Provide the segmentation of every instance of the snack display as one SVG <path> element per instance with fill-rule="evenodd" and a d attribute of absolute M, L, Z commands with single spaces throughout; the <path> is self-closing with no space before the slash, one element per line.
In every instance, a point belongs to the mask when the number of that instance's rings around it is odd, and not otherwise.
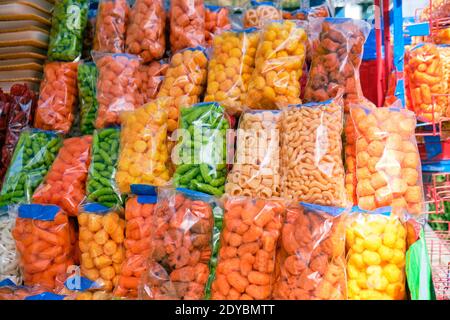
<path fill-rule="evenodd" d="M 186 0 L 170 0 L 170 7 L 169 15 L 170 23 L 170 44 L 172 52 L 176 52 L 185 48 L 205 45 L 205 9 L 203 0 L 194 0 L 190 1 Z"/>
<path fill-rule="evenodd" d="M 251 1 L 252 6 L 245 11 L 243 18 L 243 24 L 245 28 L 249 28 L 253 27 L 262 28 L 266 22 L 274 20 L 278 20 L 282 19 L 282 12 L 274 6 L 273 2 L 261 2 Z"/>
<path fill-rule="evenodd" d="M 207 44 L 212 44 L 214 36 L 222 31 L 227 30 L 231 28 L 231 24 L 228 17 L 229 13 L 229 9 L 227 7 L 223 7 L 211 5 L 205 5 L 205 40 Z"/>
<path fill-rule="evenodd" d="M 277 243 L 281 233 L 283 216 L 285 209 L 283 203 L 278 200 L 264 200 L 247 197 L 230 197 L 225 200 L 224 226 L 220 238 L 220 247 L 215 278 L 212 284 L 212 299 L 217 300 L 265 300 L 270 299 L 272 295 Z"/>
<path fill-rule="evenodd" d="M 98 106 L 96 95 L 96 91 L 98 72 L 94 63 L 91 62 L 87 63 L 78 64 L 77 82 L 78 86 L 78 92 L 80 107 L 80 130 L 82 134 L 92 134 L 95 128 L 95 119 L 97 114 Z"/>
<path fill-rule="evenodd" d="M 303 25 L 295 21 L 286 20 L 271 22 L 265 25 L 261 33 L 259 44 L 256 53 L 255 64 L 255 68 L 249 82 L 247 98 L 246 100 L 248 107 L 255 109 L 272 109 L 290 104 L 296 104 L 301 103 L 300 96 L 300 79 L 302 75 L 302 68 L 305 60 L 307 35 Z"/>
<path fill-rule="evenodd" d="M 212 103 L 204 102 L 181 110 L 180 128 L 182 129 L 181 143 L 179 143 L 174 151 L 177 156 L 177 164 L 175 173 L 173 177 L 173 182 L 176 187 L 186 188 L 218 196 L 224 194 L 224 187 L 227 173 L 226 158 L 227 154 L 226 143 L 226 131 L 230 126 L 228 119 L 224 111 L 224 108 L 217 103 Z"/>
<path fill-rule="evenodd" d="M 85 189 L 91 152 L 92 136 L 84 136 L 82 137 L 76 137 L 65 139 L 61 148 L 42 184 L 35 191 L 32 198 L 33 203 L 48 204 L 52 204 L 57 205 L 70 216 L 76 216 L 80 205 L 85 198 Z"/>
<path fill-rule="evenodd" d="M 61 145 L 61 138 L 53 132 L 43 131 L 36 129 L 27 129 L 22 132 L 12 157 L 11 163 L 5 175 L 2 188 L 0 194 L 0 207 L 7 204 L 24 203 L 29 203 L 34 191 L 42 181 L 50 168 Z"/>
<path fill-rule="evenodd" d="M 157 60 L 163 57 L 166 45 L 165 40 L 165 33 L 166 17 L 163 0 L 136 0 L 130 12 L 129 24 L 128 24 L 126 32 L 126 52 L 140 56 L 145 63 L 153 60 Z"/>
<path fill-rule="evenodd" d="M 131 184 L 147 184 L 157 186 L 163 186 L 170 178 L 167 164 L 169 157 L 166 143 L 167 133 L 167 107 L 170 102 L 170 98 L 159 98 L 131 112 L 121 113 L 122 125 L 120 147 L 120 153 L 116 178 L 117 186 L 122 193 L 129 193 Z"/>
<path fill-rule="evenodd" d="M 281 249 L 278 253 L 279 272 L 276 276 L 274 287 L 274 299 L 307 300 L 342 300 L 347 298 L 346 288 L 345 233 L 345 223 L 346 215 L 343 209 L 301 203 L 301 205 L 292 205 L 287 208 L 285 221 L 281 233 Z"/>
<path fill-rule="evenodd" d="M 14 227 L 17 214 L 15 207 L 10 208 L 6 207 L 4 208 L 0 208 L 0 277 L 0 284 L 4 279 L 9 279 L 16 283 L 22 283 L 22 276 L 19 264 L 19 258 L 12 233 Z"/>
<path fill-rule="evenodd" d="M 219 34 L 215 35 L 212 46 L 213 50 L 212 56 L 209 62 L 208 69 L 207 87 L 205 95 L 204 101 L 209 102 L 215 101 L 221 104 L 229 114 L 240 114 L 244 107 L 248 86 L 255 64 L 255 56 L 259 38 L 258 33 L 253 29 L 249 29 L 242 31 L 225 31 Z"/>
<path fill-rule="evenodd" d="M 78 216 L 78 222 L 80 230 L 79 239 L 79 246 L 81 253 L 81 274 L 90 280 L 94 281 L 98 284 L 99 288 L 107 292 L 112 292 L 117 285 L 122 264 L 125 257 L 125 251 L 123 246 L 125 230 L 125 221 L 115 212 L 106 207 L 93 203 L 85 205 L 82 211 Z"/>
<path fill-rule="evenodd" d="M 68 61 L 72 61 L 81 56 L 82 52 L 83 36 L 88 17 L 89 0 L 59 0 L 54 5 L 52 17 L 52 26 L 50 34 L 50 39 L 48 49 L 48 56 L 50 60 Z"/>
<path fill-rule="evenodd" d="M 72 62 L 48 62 L 44 68 L 44 78 L 41 83 L 38 103 L 36 111 L 34 124 L 36 128 L 59 131 L 65 134 L 68 133 L 74 120 L 74 110 L 77 104 L 77 73 L 78 63 Z"/>

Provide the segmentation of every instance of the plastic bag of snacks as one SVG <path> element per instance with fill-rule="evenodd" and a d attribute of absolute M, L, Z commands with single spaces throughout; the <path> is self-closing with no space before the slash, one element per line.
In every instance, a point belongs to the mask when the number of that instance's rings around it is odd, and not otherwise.
<path fill-rule="evenodd" d="M 178 127 L 179 108 L 187 106 L 200 102 L 200 96 L 203 94 L 207 76 L 207 68 L 208 62 L 204 48 L 200 47 L 188 48 L 173 55 L 158 95 L 158 97 L 173 97 L 172 104 L 168 109 L 168 131 L 173 133 Z"/>
<path fill-rule="evenodd" d="M 6 277 L 6 279 L 0 281 L 0 300 L 25 300 L 29 296 L 35 295 L 43 292 L 45 289 L 40 286 L 20 286 L 10 279 Z"/>
<path fill-rule="evenodd" d="M 170 102 L 170 98 L 159 98 L 131 112 L 126 112 L 121 115 L 122 125 L 120 147 L 120 153 L 116 177 L 116 181 L 119 189 L 122 193 L 129 193 L 131 184 L 148 184 L 158 186 L 164 185 L 170 178 L 167 166 L 169 156 L 166 143 L 167 133 L 167 107 Z"/>
<path fill-rule="evenodd" d="M 1 182 L 8 168 L 17 142 L 22 131 L 32 124 L 37 101 L 37 98 L 34 92 L 24 84 L 14 84 L 10 90 L 10 94 L 11 102 L 7 125 L 8 129 L 5 138 L 1 153 L 0 180 Z"/>
<path fill-rule="evenodd" d="M 32 198 L 33 203 L 50 204 L 58 205 L 63 210 L 70 216 L 75 216 L 78 214 L 79 206 L 85 198 L 85 188 L 90 160 L 92 139 L 91 135 L 90 136 L 76 137 L 65 139 L 61 148 L 57 156 L 43 182 L 35 191 Z"/>
<path fill-rule="evenodd" d="M 124 239 L 125 221 L 115 212 L 104 206 L 94 203 L 87 203 L 78 215 L 79 233 L 79 246 L 81 253 L 81 274 L 90 280 L 95 281 L 101 289 L 108 292 L 112 292 L 117 285 L 122 264 L 125 257 L 125 251 L 123 245 Z"/>
<path fill-rule="evenodd" d="M 358 105 L 351 105 L 351 116 L 357 133 L 356 146 L 356 166 L 358 206 L 365 210 L 373 210 L 380 207 L 391 206 L 394 212 L 405 210 L 414 215 L 418 215 L 423 212 L 424 194 L 423 195 L 421 165 L 415 135 L 416 121 L 415 116 L 411 111 L 394 108 L 379 108 L 371 109 Z"/>
<path fill-rule="evenodd" d="M 168 64 L 161 60 L 162 61 L 153 61 L 147 65 L 140 65 L 138 72 L 139 73 L 138 82 L 139 90 L 141 94 L 143 103 L 147 103 L 151 100 L 155 99 L 163 82 L 164 76 L 168 68 Z"/>
<path fill-rule="evenodd" d="M 70 297 L 70 300 L 112 300 L 112 293 L 107 291 L 103 290 L 100 284 L 85 277 L 77 275 L 68 278 L 65 282 L 64 287 L 59 294 Z"/>
<path fill-rule="evenodd" d="M 249 107 L 255 109 L 273 109 L 278 106 L 301 103 L 300 96 L 300 79 L 302 75 L 302 68 L 305 60 L 307 35 L 305 30 L 305 26 L 303 22 L 286 20 L 284 21 L 276 21 L 267 23 L 263 28 L 255 59 L 255 68 L 249 83 L 247 98 L 246 100 Z"/>
<path fill-rule="evenodd" d="M 226 137 L 226 131 L 230 126 L 229 121 L 223 107 L 216 103 L 201 103 L 188 108 L 183 108 L 181 111 L 180 128 L 182 129 L 180 138 L 182 138 L 174 151 L 177 156 L 176 162 L 177 166 L 174 176 L 174 184 L 178 187 L 187 188 L 214 195 L 219 196 L 224 193 L 224 187 L 227 173 L 226 158 L 227 154 Z"/>
<path fill-rule="evenodd" d="M 436 45 L 429 43 L 425 43 L 416 46 L 410 50 L 409 55 L 408 63 L 406 67 L 406 72 L 409 77 L 409 82 L 413 108 L 419 120 L 428 121 L 433 121 L 437 122 L 445 114 L 448 101 L 443 95 L 447 93 L 447 84 L 444 80 L 443 65 Z"/>
<path fill-rule="evenodd" d="M 312 61 L 307 86 L 305 90 L 305 100 L 309 102 L 321 102 L 335 97 L 340 88 L 344 90 L 344 101 L 347 109 L 348 102 L 352 101 L 356 102 L 363 97 L 359 76 L 359 69 L 362 58 L 364 44 L 370 30 L 370 25 L 365 21 L 346 18 L 319 18 L 315 19 L 310 19 L 310 26 L 313 46 Z"/>
<path fill-rule="evenodd" d="M 153 223 L 155 206 L 157 201 L 156 192 L 152 187 L 151 194 L 128 197 L 125 208 L 126 229 L 125 240 L 125 260 L 122 266 L 117 286 L 113 295 L 124 298 L 137 298 L 138 294 L 138 286 L 142 276 L 146 272 L 147 262 L 151 252 L 152 235 L 151 235 Z"/>
<path fill-rule="evenodd" d="M 151 243 L 153 244 L 152 252 L 147 264 L 147 269 L 142 278 L 142 282 L 138 288 L 139 299 L 152 300 L 168 299 L 197 300 L 204 299 L 210 274 L 209 264 L 213 248 L 213 237 L 214 217 L 213 212 L 222 211 L 217 201 L 211 196 L 201 193 L 184 189 L 163 188 L 158 191 L 158 202 L 154 214 L 154 223 Z"/>
<path fill-rule="evenodd" d="M 276 275 L 273 295 L 275 299 L 306 300 L 343 300 L 347 299 L 346 286 L 345 233 L 345 225 L 346 213 L 344 208 L 329 207 L 302 203 L 300 205 L 294 204 L 287 208 L 286 215 L 281 234 L 281 247 L 277 255 L 279 268 Z"/>
<path fill-rule="evenodd" d="M 94 60 L 97 66 L 99 74 L 97 84 L 97 92 L 98 110 L 95 125 L 97 129 L 120 124 L 120 113 L 124 111 L 131 111 L 138 107 L 142 104 L 142 99 L 139 92 L 138 79 L 138 69 L 140 64 L 140 60 L 137 56 L 125 54 L 98 54 L 94 53 Z"/>
<path fill-rule="evenodd" d="M 49 130 L 60 131 L 65 134 L 68 133 L 74 120 L 74 114 L 77 103 L 77 73 L 78 63 L 72 62 L 49 62 L 44 67 L 44 78 L 41 83 L 39 99 L 36 111 L 35 119 L 34 123 L 35 127 L 45 130 Z"/>
<path fill-rule="evenodd" d="M 264 200 L 245 197 L 230 197 L 225 200 L 224 226 L 220 238 L 220 247 L 215 278 L 212 284 L 212 300 L 263 300 L 270 299 L 272 294 L 277 243 L 281 233 L 284 208 L 282 201 L 278 200 Z"/>
<path fill-rule="evenodd" d="M 19 258 L 12 233 L 17 215 L 17 208 L 5 206 L 0 209 L 0 281 L 7 279 L 11 280 L 15 283 L 22 283 L 22 276 L 19 264 Z"/>
<path fill-rule="evenodd" d="M 283 11 L 283 19 L 307 20 L 312 17 L 313 18 L 318 18 L 322 17 L 325 18 L 330 17 L 329 7 L 325 4 L 318 6 L 312 7 L 308 9 L 299 9 L 292 11 Z"/>
<path fill-rule="evenodd" d="M 281 166 L 283 170 L 283 182 L 282 193 L 283 197 L 291 200 L 330 206 L 345 207 L 347 202 L 344 168 L 342 160 L 342 145 L 341 136 L 343 128 L 343 112 L 342 95 L 333 100 L 321 103 L 310 103 L 302 105 L 292 106 L 283 111 L 281 130 Z"/>
<path fill-rule="evenodd" d="M 444 82 L 446 83 L 446 87 L 447 89 L 446 94 L 450 94 L 450 44 L 448 45 L 439 45 L 438 48 L 438 52 L 439 52 L 443 70 Z M 447 116 L 449 115 L 448 111 L 447 113 L 446 112 Z"/>
<path fill-rule="evenodd" d="M 122 197 L 116 185 L 115 180 L 116 168 L 119 156 L 120 130 L 119 128 L 107 128 L 105 129 L 97 130 L 94 132 L 92 148 L 92 158 L 89 169 L 87 181 L 87 199 L 91 202 L 95 202 L 108 207 L 122 207 Z"/>
<path fill-rule="evenodd" d="M 170 17 L 170 43 L 172 52 L 176 52 L 182 49 L 197 46 L 203 46 L 205 43 L 205 10 L 203 0 L 172 0 L 170 3 L 169 19 Z"/>
<path fill-rule="evenodd" d="M 0 150 L 1 150 L 5 141 L 6 135 L 8 128 L 8 118 L 11 102 L 11 97 L 0 89 Z M 0 166 L 1 168 L 1 164 L 0 162 Z M 1 176 L 0 179 L 1 181 Z"/>
<path fill-rule="evenodd" d="M 367 212 L 357 209 L 355 214 L 351 216 L 346 229 L 347 275 L 348 299 L 353 300 L 402 300 L 406 298 L 405 275 L 406 229 L 403 225 L 401 219 L 392 215 L 388 206 L 372 212 Z"/>
<path fill-rule="evenodd" d="M 88 17 L 85 30 L 83 37 L 82 54 L 82 59 L 87 61 L 92 59 L 91 54 L 91 50 L 93 49 L 93 45 L 96 26 L 97 8 L 98 10 L 98 2 L 90 2 L 89 4 Z"/>
<path fill-rule="evenodd" d="M 96 88 L 97 84 L 98 72 L 96 67 L 94 63 L 91 62 L 79 64 L 78 69 L 78 74 L 77 78 L 78 84 L 78 93 L 80 105 L 80 129 L 82 134 L 92 134 L 95 128 L 95 119 L 97 114 L 98 104 L 96 96 Z"/>
<path fill-rule="evenodd" d="M 220 32 L 224 30 L 227 30 L 231 28 L 231 24 L 228 17 L 229 11 L 227 7 L 224 7 L 212 5 L 205 5 L 205 39 L 207 44 L 212 44 L 213 39 L 215 34 Z"/>
<path fill-rule="evenodd" d="M 72 61 L 81 56 L 82 51 L 83 37 L 84 31 L 87 23 L 89 4 L 89 0 L 59 0 L 54 5 L 52 17 L 52 26 L 50 36 L 48 51 L 48 56 L 50 60 L 68 61 Z"/>
<path fill-rule="evenodd" d="M 281 189 L 280 154 L 280 113 L 277 111 L 264 111 L 255 110 L 246 112 L 241 116 L 237 134 L 235 163 L 231 171 L 228 176 L 227 184 L 225 186 L 225 192 L 231 196 L 245 196 L 263 198 L 279 197 Z"/>
<path fill-rule="evenodd" d="M 22 132 L 16 147 L 9 167 L 4 178 L 4 182 L 0 194 L 0 206 L 8 204 L 30 202 L 32 194 L 42 181 L 50 168 L 61 145 L 61 138 L 53 132 L 46 131 L 42 131 L 38 129 L 27 129 Z"/>
<path fill-rule="evenodd" d="M 448 27 L 437 31 L 433 38 L 433 42 L 437 44 L 450 44 L 450 27 Z"/>
<path fill-rule="evenodd" d="M 129 8 L 127 0 L 101 0 L 99 4 L 96 22 L 96 28 L 94 37 L 93 48 L 96 51 L 114 53 L 121 53 L 125 51 L 125 45 L 126 27 L 129 16 Z"/>
<path fill-rule="evenodd" d="M 250 8 L 246 9 L 243 18 L 243 22 L 244 28 L 249 28 L 254 27 L 261 28 L 268 22 L 274 20 L 278 20 L 282 19 L 282 12 L 277 8 L 275 6 L 273 2 L 259 2 L 252 0 Z"/>
<path fill-rule="evenodd" d="M 58 206 L 52 205 L 26 204 L 19 206 L 18 217 L 12 233 L 15 240 L 17 249 L 20 256 L 20 263 L 22 270 L 25 285 L 39 285 L 49 289 L 56 289 L 62 287 L 66 277 L 67 268 L 73 264 L 72 256 L 73 250 L 70 237 L 70 226 L 68 217 Z"/>
<path fill-rule="evenodd" d="M 204 101 L 215 101 L 223 105 L 228 113 L 233 114 L 239 114 L 243 111 L 249 81 L 254 69 L 256 49 L 258 44 L 259 36 L 255 29 L 247 29 L 243 31 L 226 31 L 219 34 L 215 35 L 213 42 L 213 51 L 211 59 L 208 66 L 208 76 L 207 87 Z"/>
<path fill-rule="evenodd" d="M 127 27 L 126 36 L 126 52 L 140 56 L 144 62 L 161 59 L 165 52 L 166 43 L 165 42 L 165 31 L 166 17 L 163 0 L 136 0 L 130 12 L 130 22 Z"/>

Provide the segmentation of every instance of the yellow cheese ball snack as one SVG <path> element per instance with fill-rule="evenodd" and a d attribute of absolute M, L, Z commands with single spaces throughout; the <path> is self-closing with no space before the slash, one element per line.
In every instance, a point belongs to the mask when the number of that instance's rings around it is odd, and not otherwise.
<path fill-rule="evenodd" d="M 166 143 L 167 133 L 167 109 L 172 99 L 166 97 L 154 100 L 134 111 L 122 113 L 121 118 L 122 124 L 118 170 L 116 174 L 116 182 L 121 193 L 129 193 L 131 184 L 145 184 L 157 186 L 163 186 L 170 178 L 167 163 L 169 159 L 168 151 Z"/>
<path fill-rule="evenodd" d="M 243 110 L 249 81 L 254 69 L 255 57 L 259 36 L 253 29 L 248 29 L 243 31 L 227 31 L 215 36 L 213 42 L 213 52 L 212 57 L 209 63 L 208 72 L 207 88 L 204 102 L 217 102 L 224 106 L 229 114 L 240 114 Z"/>
<path fill-rule="evenodd" d="M 95 281 L 103 291 L 112 292 L 118 282 L 122 263 L 125 257 L 125 253 L 123 245 L 124 241 L 125 220 L 121 219 L 118 213 L 112 211 L 108 208 L 98 204 L 87 204 L 78 216 L 79 230 L 79 246 L 81 253 L 81 274 L 90 280 Z"/>
<path fill-rule="evenodd" d="M 398 218 L 393 216 L 387 216 L 380 212 L 372 213 L 356 214 L 350 221 L 346 231 L 347 267 L 347 278 L 348 298 L 351 300 L 399 300 L 405 299 L 405 263 L 406 241 L 406 229 Z"/>
<path fill-rule="evenodd" d="M 300 78 L 302 75 L 302 70 L 305 59 L 307 35 L 301 22 L 293 20 L 286 20 L 284 21 L 276 21 L 266 24 L 262 31 L 256 54 L 255 63 L 255 69 L 250 80 L 246 102 L 247 106 L 253 109 L 271 109 L 292 104 L 300 104 Z"/>

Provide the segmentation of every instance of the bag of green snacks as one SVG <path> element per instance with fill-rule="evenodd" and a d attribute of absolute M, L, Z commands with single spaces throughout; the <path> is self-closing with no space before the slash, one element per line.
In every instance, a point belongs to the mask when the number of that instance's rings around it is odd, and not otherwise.
<path fill-rule="evenodd" d="M 87 63 L 82 63 L 78 65 L 78 87 L 80 110 L 81 110 L 80 115 L 80 130 L 83 135 L 92 134 L 95 129 L 94 125 L 98 107 L 96 96 L 96 86 L 98 74 L 98 71 L 95 64 L 92 61 Z"/>

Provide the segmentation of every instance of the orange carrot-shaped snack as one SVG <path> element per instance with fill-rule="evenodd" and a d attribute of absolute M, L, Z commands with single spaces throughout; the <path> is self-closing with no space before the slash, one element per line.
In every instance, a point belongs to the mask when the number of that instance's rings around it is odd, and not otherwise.
<path fill-rule="evenodd" d="M 60 131 L 64 133 L 68 133 L 74 120 L 74 109 L 77 103 L 77 73 L 78 63 L 74 62 L 49 62 L 44 67 L 44 78 L 41 84 L 40 90 L 40 94 L 36 111 L 34 126 L 40 129 L 47 130 Z"/>
<path fill-rule="evenodd" d="M 67 268 L 73 264 L 72 254 L 73 250 L 70 237 L 70 226 L 68 217 L 58 206 L 52 205 L 28 204 L 19 206 L 19 213 L 13 233 L 17 248 L 21 257 L 20 262 L 23 271 L 24 285 L 39 285 L 51 290 L 62 287 L 66 277 Z"/>
<path fill-rule="evenodd" d="M 63 145 L 58 154 L 42 184 L 37 189 L 34 194 L 32 199 L 34 203 L 49 204 L 54 204 L 59 206 L 70 215 L 74 216 L 78 214 L 78 208 L 85 197 L 85 187 L 90 160 L 90 155 L 92 136 L 84 136 L 82 137 L 75 137 L 64 140 Z"/>
<path fill-rule="evenodd" d="M 231 24 L 228 16 L 229 14 L 229 8 L 225 7 L 210 5 L 205 5 L 205 39 L 208 45 L 211 45 L 213 40 L 214 35 L 222 31 L 231 29 Z"/>

